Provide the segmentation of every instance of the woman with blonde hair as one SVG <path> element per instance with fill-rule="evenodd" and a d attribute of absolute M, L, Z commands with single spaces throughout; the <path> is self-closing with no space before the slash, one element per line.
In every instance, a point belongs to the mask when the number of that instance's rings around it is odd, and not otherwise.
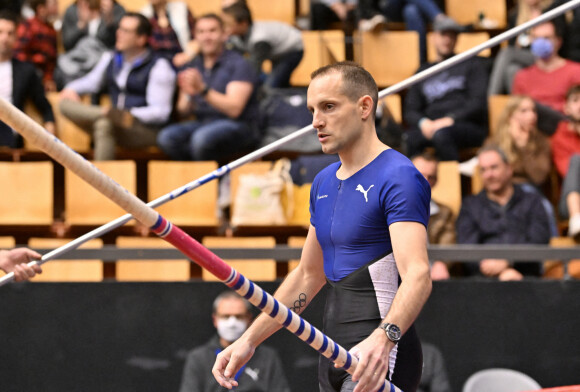
<path fill-rule="evenodd" d="M 524 191 L 536 193 L 542 197 L 542 202 L 550 223 L 550 230 L 553 237 L 559 235 L 553 206 L 541 190 L 542 185 L 546 183 L 550 173 L 552 164 L 550 144 L 549 139 L 540 132 L 537 127 L 537 116 L 535 102 L 529 96 L 513 96 L 508 101 L 500 117 L 494 133 L 487 139 L 484 145 L 497 145 L 504 151 L 513 170 L 513 181 L 521 185 Z"/>
<path fill-rule="evenodd" d="M 529 183 L 537 187 L 541 186 L 547 181 L 551 168 L 551 154 L 549 140 L 537 129 L 537 115 L 534 101 L 528 96 L 513 96 L 509 100 L 501 114 L 494 132 L 485 143 L 492 143 L 500 147 L 506 154 L 514 172 L 514 181 L 518 183 Z"/>

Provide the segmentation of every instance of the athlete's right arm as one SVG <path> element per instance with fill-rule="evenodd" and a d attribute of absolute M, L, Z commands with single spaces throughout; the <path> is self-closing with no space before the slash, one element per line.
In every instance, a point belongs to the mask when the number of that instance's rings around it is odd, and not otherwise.
<path fill-rule="evenodd" d="M 276 299 L 297 313 L 301 313 L 326 283 L 323 267 L 323 257 L 322 250 L 317 239 L 314 227 L 310 226 L 299 264 L 286 278 L 274 295 Z M 229 389 L 235 387 L 239 384 L 233 378 L 239 370 L 252 356 L 257 346 L 281 328 L 280 324 L 266 314 L 261 314 L 239 339 L 221 352 L 217 357 L 212 372 L 215 378 L 220 385 Z"/>

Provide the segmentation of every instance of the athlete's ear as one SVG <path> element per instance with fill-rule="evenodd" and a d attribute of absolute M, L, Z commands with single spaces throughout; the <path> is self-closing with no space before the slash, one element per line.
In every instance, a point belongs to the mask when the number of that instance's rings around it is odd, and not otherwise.
<path fill-rule="evenodd" d="M 362 119 L 365 120 L 371 116 L 373 109 L 374 105 L 373 100 L 369 95 L 365 95 L 359 99 L 359 106 L 360 114 Z"/>

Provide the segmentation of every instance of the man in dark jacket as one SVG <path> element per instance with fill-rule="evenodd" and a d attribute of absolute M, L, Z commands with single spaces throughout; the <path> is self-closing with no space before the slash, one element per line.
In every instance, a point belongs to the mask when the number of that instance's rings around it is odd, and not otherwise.
<path fill-rule="evenodd" d="M 404 117 L 410 128 L 406 134 L 407 140 L 407 156 L 419 155 L 425 147 L 431 146 L 435 148 L 437 157 L 442 161 L 459 160 L 459 148 L 480 147 L 487 134 L 487 99 L 486 95 L 488 79 L 487 72 L 480 58 L 471 58 L 439 73 L 411 87 L 405 99 Z M 420 67 L 418 73 L 453 56 L 459 25 L 443 22 L 434 23 L 434 41 L 438 59 L 435 63 L 429 63 Z"/>
<path fill-rule="evenodd" d="M 212 318 L 218 334 L 209 340 L 205 345 L 195 348 L 188 354 L 179 392 L 212 392 L 225 391 L 226 389 L 220 386 L 214 378 L 211 371 L 216 355 L 240 337 L 252 320 L 251 306 L 249 302 L 232 291 L 225 291 L 214 300 Z M 290 390 L 282 368 L 282 363 L 274 350 L 265 346 L 260 346 L 256 351 L 254 357 L 236 374 L 235 379 L 240 381 L 240 385 L 235 390 L 239 392 L 257 392 L 264 391 L 289 392 Z"/>
<path fill-rule="evenodd" d="M 484 189 L 479 194 L 468 197 L 464 199 L 456 224 L 457 232 L 457 243 L 462 244 L 548 244 L 550 239 L 550 232 L 548 218 L 539 195 L 523 191 L 519 185 L 512 184 L 512 169 L 503 151 L 496 146 L 487 146 L 478 153 L 479 165 Z M 488 277 L 496 277 L 500 280 L 520 280 L 525 276 L 541 276 L 541 262 L 513 262 L 503 259 L 484 259 L 478 264 L 469 263 L 467 267 L 471 274 L 481 274 Z"/>
<path fill-rule="evenodd" d="M 46 98 L 43 85 L 34 65 L 13 59 L 13 53 L 17 38 L 16 32 L 17 26 L 17 20 L 15 15 L 7 11 L 0 11 L 0 97 L 12 102 L 17 108 L 23 110 L 27 100 L 31 100 L 41 115 L 46 129 L 55 134 L 54 115 L 50 104 Z M 23 144 L 22 137 L 5 124 L 0 121 L 0 146 L 7 146 L 13 148 L 20 148 Z"/>

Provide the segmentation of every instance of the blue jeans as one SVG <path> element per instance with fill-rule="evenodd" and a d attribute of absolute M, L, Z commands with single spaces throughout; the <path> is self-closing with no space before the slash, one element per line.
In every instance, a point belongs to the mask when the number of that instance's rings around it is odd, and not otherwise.
<path fill-rule="evenodd" d="M 421 63 L 425 63 L 427 59 L 426 54 L 426 41 L 427 23 L 432 23 L 436 16 L 442 13 L 433 0 L 389 0 L 386 5 L 382 10 L 385 16 L 389 19 L 395 21 L 404 21 L 406 25 L 407 30 L 415 31 L 419 34 L 420 54 Z"/>
<path fill-rule="evenodd" d="M 208 160 L 223 161 L 235 153 L 254 146 L 257 142 L 256 131 L 245 122 L 228 119 L 220 119 L 206 122 L 190 121 L 174 124 L 164 128 L 158 133 L 157 142 L 164 153 L 174 160 L 192 160 L 197 161 Z"/>

